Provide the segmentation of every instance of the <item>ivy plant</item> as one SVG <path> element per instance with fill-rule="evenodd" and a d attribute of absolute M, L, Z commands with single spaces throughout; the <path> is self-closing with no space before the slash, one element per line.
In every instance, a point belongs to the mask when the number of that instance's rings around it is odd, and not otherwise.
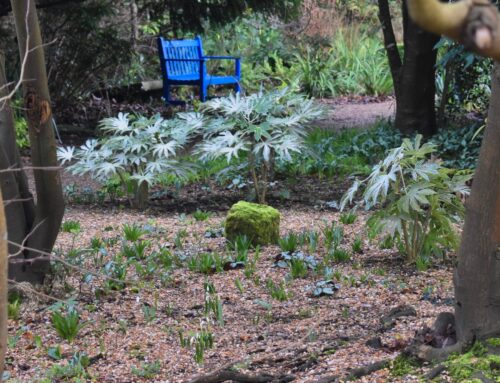
<path fill-rule="evenodd" d="M 114 177 L 118 176 L 132 206 L 143 209 L 147 203 L 149 187 L 157 182 L 160 175 L 167 172 L 173 173 L 181 177 L 185 176 L 192 170 L 189 164 L 181 162 L 177 158 L 196 130 L 201 126 L 203 117 L 195 113 L 179 113 L 175 119 L 165 120 L 158 115 L 149 118 L 144 116 L 135 116 L 121 113 L 116 117 L 103 119 L 100 123 L 100 128 L 105 134 L 104 138 L 87 140 L 85 144 L 78 148 L 72 147 L 63 147 L 58 150 L 58 158 L 62 164 L 75 161 L 66 169 L 74 174 L 89 174 L 95 179 L 104 182 Z"/>
<path fill-rule="evenodd" d="M 367 222 L 373 235 L 382 235 L 384 239 L 388 238 L 401 245 L 401 249 L 406 255 L 409 262 L 415 263 L 419 257 L 428 257 L 432 255 L 442 255 L 444 250 L 457 247 L 458 239 L 452 224 L 463 218 L 464 209 L 462 200 L 470 191 L 466 183 L 472 176 L 442 167 L 441 162 L 430 159 L 437 147 L 432 143 L 422 143 L 422 135 L 417 135 L 414 140 L 404 139 L 401 146 L 391 150 L 386 158 L 373 167 L 371 174 L 365 180 L 356 180 L 341 200 L 341 209 L 353 201 L 360 188 L 364 187 L 363 202 L 366 208 L 381 207 Z"/>
<path fill-rule="evenodd" d="M 266 195 L 270 176 L 276 160 L 287 162 L 292 160 L 291 154 L 295 152 L 299 153 L 305 150 L 304 138 L 307 133 L 304 124 L 320 116 L 323 111 L 311 100 L 299 95 L 293 94 L 286 88 L 281 90 L 267 93 L 261 92 L 245 97 L 238 94 L 223 98 L 214 99 L 202 105 L 201 110 L 207 119 L 203 127 L 204 141 L 197 146 L 197 150 L 202 160 L 209 160 L 221 157 L 225 157 L 229 163 L 234 159 L 246 154 L 246 165 L 253 182 L 254 191 L 259 203 L 266 203 Z"/>

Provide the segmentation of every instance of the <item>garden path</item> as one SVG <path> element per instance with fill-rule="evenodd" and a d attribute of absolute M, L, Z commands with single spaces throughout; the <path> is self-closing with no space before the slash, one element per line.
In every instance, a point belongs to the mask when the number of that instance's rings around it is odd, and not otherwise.
<path fill-rule="evenodd" d="M 366 127 L 376 122 L 377 120 L 393 118 L 395 113 L 395 100 L 391 99 L 375 102 L 358 101 L 354 103 L 352 100 L 342 101 L 335 99 L 326 99 L 319 101 L 327 108 L 327 116 L 321 120 L 315 121 L 315 125 L 319 126 L 326 129 L 330 129 L 339 130 L 345 128 Z"/>

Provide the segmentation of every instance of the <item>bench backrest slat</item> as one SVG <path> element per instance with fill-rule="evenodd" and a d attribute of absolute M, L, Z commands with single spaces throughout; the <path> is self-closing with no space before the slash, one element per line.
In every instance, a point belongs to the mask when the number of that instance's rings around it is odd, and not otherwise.
<path fill-rule="evenodd" d="M 166 40 L 160 37 L 158 41 L 161 60 L 170 59 L 175 59 L 179 60 L 186 59 L 200 59 L 203 55 L 201 38 L 197 37 L 193 40 Z M 174 76 L 188 75 L 196 77 L 200 75 L 200 62 L 194 61 L 166 61 L 163 66 L 164 74 L 167 78 Z"/>

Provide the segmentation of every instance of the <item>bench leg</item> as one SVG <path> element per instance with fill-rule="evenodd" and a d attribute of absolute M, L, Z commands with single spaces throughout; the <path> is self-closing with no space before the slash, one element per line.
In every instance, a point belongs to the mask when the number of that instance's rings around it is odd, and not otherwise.
<path fill-rule="evenodd" d="M 239 82 L 237 82 L 236 84 L 235 82 L 234 89 L 235 93 L 240 93 L 241 89 Z"/>
<path fill-rule="evenodd" d="M 171 102 L 170 97 L 170 85 L 166 84 L 164 85 L 163 96 L 165 100 L 165 103 L 169 104 Z"/>
<path fill-rule="evenodd" d="M 204 84 L 203 83 L 200 87 L 200 100 L 201 102 L 205 102 L 207 98 L 208 94 L 208 86 Z"/>

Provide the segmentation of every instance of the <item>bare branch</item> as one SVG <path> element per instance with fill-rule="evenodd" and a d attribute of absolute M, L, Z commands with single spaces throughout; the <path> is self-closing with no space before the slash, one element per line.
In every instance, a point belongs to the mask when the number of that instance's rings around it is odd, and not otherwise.
<path fill-rule="evenodd" d="M 28 259 L 14 259 L 9 261 L 10 264 L 23 263 L 31 263 L 40 260 L 51 259 L 57 261 L 74 270 L 82 274 L 88 274 L 108 280 L 127 285 L 133 285 L 135 281 L 127 280 L 119 280 L 97 272 L 92 271 L 76 265 L 70 263 L 63 258 L 54 254 L 49 253 L 41 250 L 28 247 L 16 243 L 8 240 L 8 244 L 18 247 L 20 250 L 15 254 L 18 254 L 23 251 L 26 250 L 31 252 L 40 254 L 40 256 Z M 16 256 L 12 254 L 7 257 L 10 259 Z"/>

